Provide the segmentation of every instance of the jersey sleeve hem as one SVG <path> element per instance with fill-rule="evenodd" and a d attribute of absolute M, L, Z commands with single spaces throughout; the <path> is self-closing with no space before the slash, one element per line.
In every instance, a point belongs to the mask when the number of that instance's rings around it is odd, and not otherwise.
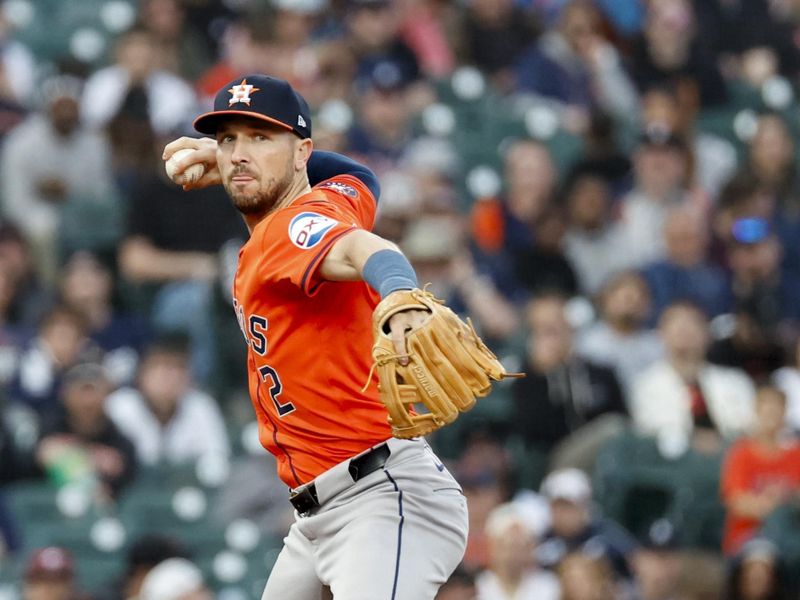
<path fill-rule="evenodd" d="M 337 233 L 327 241 L 310 262 L 306 268 L 301 279 L 300 286 L 304 293 L 309 296 L 313 296 L 318 290 L 323 281 L 316 278 L 314 276 L 319 266 L 324 258 L 333 246 L 335 242 L 346 234 L 353 231 L 358 228 L 354 225 Z"/>

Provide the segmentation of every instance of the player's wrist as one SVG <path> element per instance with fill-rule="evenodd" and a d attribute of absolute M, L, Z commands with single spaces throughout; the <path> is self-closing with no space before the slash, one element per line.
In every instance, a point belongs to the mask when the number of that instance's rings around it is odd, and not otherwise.
<path fill-rule="evenodd" d="M 363 279 L 384 298 L 393 292 L 403 290 L 410 290 L 418 287 L 417 277 L 412 266 L 403 254 L 394 250 L 386 249 L 374 253 L 367 259 L 362 270 Z"/>

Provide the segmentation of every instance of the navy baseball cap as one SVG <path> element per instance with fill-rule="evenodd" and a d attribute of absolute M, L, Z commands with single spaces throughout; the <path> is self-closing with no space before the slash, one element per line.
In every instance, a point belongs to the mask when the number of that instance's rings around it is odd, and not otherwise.
<path fill-rule="evenodd" d="M 224 86 L 215 97 L 213 111 L 201 115 L 195 119 L 193 125 L 197 132 L 214 135 L 221 121 L 231 115 L 245 116 L 266 121 L 292 131 L 301 138 L 311 138 L 311 120 L 309 107 L 304 98 L 293 89 L 289 83 L 285 80 L 260 74 L 253 74 L 239 77 Z"/>

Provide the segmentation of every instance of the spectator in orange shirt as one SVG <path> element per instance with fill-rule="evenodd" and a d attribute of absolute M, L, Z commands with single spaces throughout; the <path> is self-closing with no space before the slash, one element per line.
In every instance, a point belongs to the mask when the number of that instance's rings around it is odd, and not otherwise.
<path fill-rule="evenodd" d="M 731 448 L 724 463 L 721 482 L 721 493 L 728 512 L 724 531 L 723 550 L 728 555 L 736 553 L 755 533 L 765 518 L 776 508 L 800 492 L 800 444 L 795 440 L 786 440 L 782 435 L 785 420 L 786 398 L 783 392 L 773 387 L 761 387 L 757 393 L 756 406 L 756 421 L 752 434 L 736 442 Z"/>

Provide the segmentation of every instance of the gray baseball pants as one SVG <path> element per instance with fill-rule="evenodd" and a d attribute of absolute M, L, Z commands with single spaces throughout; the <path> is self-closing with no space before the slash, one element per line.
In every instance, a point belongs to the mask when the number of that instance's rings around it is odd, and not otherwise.
<path fill-rule="evenodd" d="M 348 471 L 348 460 L 322 474 L 314 480 L 320 506 L 303 515 L 297 514 L 267 583 L 262 600 L 321 600 L 324 588 L 329 587 L 335 600 L 433 600 L 438 590 L 463 558 L 468 530 L 466 501 L 460 487 L 423 439 L 404 440 L 390 439 L 388 443 L 391 453 L 383 467 L 355 482 Z"/>

